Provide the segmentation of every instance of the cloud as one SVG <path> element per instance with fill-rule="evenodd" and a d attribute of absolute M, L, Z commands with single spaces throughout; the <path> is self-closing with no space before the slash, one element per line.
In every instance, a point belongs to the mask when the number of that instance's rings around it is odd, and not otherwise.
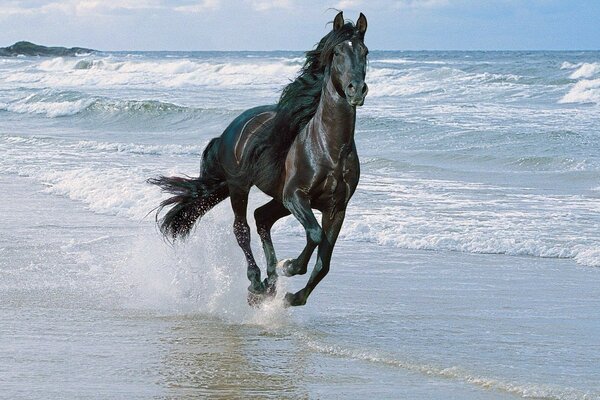
<path fill-rule="evenodd" d="M 56 12 L 68 15 L 84 16 L 89 15 L 93 15 L 112 14 L 124 11 L 133 12 L 152 10 L 172 11 L 186 13 L 197 13 L 216 9 L 220 4 L 221 0 L 204 0 L 192 2 L 184 1 L 182 5 L 173 5 L 173 1 L 161 0 L 124 0 L 112 1 L 90 0 L 49 0 L 43 1 L 38 0 L 36 1 L 9 1 L 0 6 L 0 16 L 17 15 L 25 15 L 46 14 Z"/>
<path fill-rule="evenodd" d="M 399 9 L 424 9 L 440 7 L 444 6 L 449 5 L 449 0 L 397 0 L 392 2 L 394 8 Z"/>
<path fill-rule="evenodd" d="M 267 11 L 273 9 L 292 9 L 292 0 L 246 0 L 246 3 L 250 4 L 254 10 L 259 11 Z"/>
<path fill-rule="evenodd" d="M 427 9 L 449 5 L 450 0 L 372 0 L 368 1 L 364 0 L 339 0 L 334 6 L 335 8 L 340 10 L 351 9 L 355 10 L 361 8 L 361 7 L 373 9 L 393 10 L 404 9 L 414 10 L 421 9 Z"/>
<path fill-rule="evenodd" d="M 129 11 L 136 10 L 161 9 L 162 7 L 158 0 L 120 0 L 116 2 L 112 2 L 92 0 L 76 0 L 74 1 L 66 1 L 62 3 L 72 7 L 72 12 L 77 15 L 98 14 L 125 10 Z"/>
<path fill-rule="evenodd" d="M 202 0 L 204 1 L 196 2 L 193 4 L 178 6 L 174 7 L 173 10 L 178 12 L 189 13 L 201 13 L 203 12 L 217 9 L 220 5 L 220 0 Z"/>
<path fill-rule="evenodd" d="M 355 9 L 363 4 L 365 2 L 362 0 L 342 0 L 335 4 L 334 8 L 341 10 L 348 9 Z"/>

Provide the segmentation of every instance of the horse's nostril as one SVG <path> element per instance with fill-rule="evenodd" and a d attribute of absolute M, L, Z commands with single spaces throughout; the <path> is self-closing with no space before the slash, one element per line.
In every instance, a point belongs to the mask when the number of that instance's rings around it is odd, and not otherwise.
<path fill-rule="evenodd" d="M 356 93 L 356 89 L 354 85 L 351 82 L 347 87 L 345 92 L 347 96 L 354 97 Z"/>
<path fill-rule="evenodd" d="M 366 93 L 368 88 L 366 84 L 364 84 L 362 88 L 362 93 L 364 94 Z"/>

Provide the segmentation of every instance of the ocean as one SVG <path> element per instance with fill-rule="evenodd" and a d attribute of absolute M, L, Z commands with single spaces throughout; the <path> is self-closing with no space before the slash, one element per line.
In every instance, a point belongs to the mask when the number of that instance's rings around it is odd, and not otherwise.
<path fill-rule="evenodd" d="M 226 201 L 206 215 L 187 242 L 169 246 L 156 230 L 153 210 L 166 195 L 144 181 L 160 174 L 198 175 L 202 148 L 246 108 L 275 103 L 282 88 L 295 77 L 303 61 L 303 52 L 103 52 L 71 58 L 0 58 L 0 399 L 266 398 L 600 399 L 600 51 L 544 52 L 370 51 L 366 82 L 370 89 L 364 106 L 357 111 L 356 142 L 361 164 L 361 181 L 351 201 L 329 273 L 303 308 L 283 309 L 280 296 L 304 286 L 307 277 L 281 278 L 278 298 L 256 310 L 246 305 L 246 264 L 232 233 L 232 212 Z M 276 223 L 272 233 L 279 258 L 295 257 L 304 245 L 304 231 L 292 217 Z M 269 200 L 256 188 L 251 194 L 250 211 Z M 256 233 L 251 246 L 264 271 L 265 261 Z"/>

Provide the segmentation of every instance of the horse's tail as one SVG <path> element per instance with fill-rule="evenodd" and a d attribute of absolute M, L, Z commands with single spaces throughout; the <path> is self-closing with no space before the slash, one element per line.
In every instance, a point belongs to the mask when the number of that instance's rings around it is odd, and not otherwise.
<path fill-rule="evenodd" d="M 218 151 L 220 138 L 213 138 L 203 152 L 202 159 L 201 172 L 199 178 L 181 177 L 168 177 L 162 176 L 155 178 L 148 179 L 148 183 L 158 185 L 165 192 L 172 194 L 173 196 L 161 202 L 156 213 L 156 218 L 161 232 L 164 236 L 174 238 L 185 238 L 190 232 L 195 222 L 216 205 L 229 196 L 229 189 L 218 161 Z M 159 216 L 163 208 L 168 206 L 172 206 L 166 214 L 160 219 Z"/>

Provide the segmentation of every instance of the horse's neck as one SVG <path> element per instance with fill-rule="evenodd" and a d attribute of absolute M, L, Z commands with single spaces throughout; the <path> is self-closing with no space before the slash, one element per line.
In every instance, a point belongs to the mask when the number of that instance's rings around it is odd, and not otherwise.
<path fill-rule="evenodd" d="M 309 135 L 313 136 L 326 146 L 333 153 L 338 153 L 342 149 L 351 147 L 354 140 L 354 135 L 356 115 L 356 109 L 350 105 L 346 99 L 338 94 L 328 73 L 325 79 L 326 83 L 322 90 L 319 106 L 309 125 Z"/>

